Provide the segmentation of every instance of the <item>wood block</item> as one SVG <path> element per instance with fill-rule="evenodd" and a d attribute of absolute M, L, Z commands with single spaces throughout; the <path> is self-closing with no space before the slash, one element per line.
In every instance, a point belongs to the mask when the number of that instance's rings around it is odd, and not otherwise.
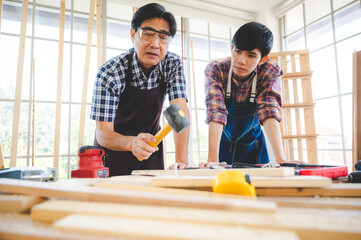
<path fill-rule="evenodd" d="M 41 202 L 46 201 L 42 198 L 37 196 L 22 195 L 6 194 L 0 194 L 0 212 L 16 212 L 18 213 L 25 212 L 29 211 L 32 206 Z"/>
<path fill-rule="evenodd" d="M 72 186 L 53 183 L 29 181 L 13 179 L 0 179 L 0 191 L 11 193 L 15 193 L 33 195 L 45 197 L 55 197 L 64 199 L 68 199 L 103 202 L 110 202 L 146 205 L 152 205 L 199 208 L 218 209 L 230 210 L 237 211 L 252 207 L 255 209 L 260 209 L 263 211 L 273 211 L 276 207 L 274 203 L 260 204 L 254 201 L 243 199 L 221 198 L 212 198 L 205 196 L 191 196 L 189 195 L 180 197 L 178 194 L 147 192 L 131 190 L 98 188 L 85 186 Z"/>
<path fill-rule="evenodd" d="M 291 177 L 252 177 L 251 180 L 252 184 L 256 187 L 300 187 L 315 188 L 331 186 L 332 180 L 329 178 L 317 176 L 293 176 Z M 151 186 L 164 187 L 170 187 L 187 188 L 198 187 L 203 188 L 208 187 L 212 187 L 213 183 L 214 177 L 202 176 L 200 177 L 192 176 L 176 177 L 166 176 L 160 177 L 154 177 L 151 181 Z"/>
<path fill-rule="evenodd" d="M 193 170 L 177 170 L 176 172 L 173 170 L 133 170 L 132 175 L 158 176 L 175 176 L 173 175 L 182 176 L 214 176 L 219 173 L 226 170 L 220 169 L 199 169 Z M 245 174 L 253 176 L 267 176 L 272 177 L 295 176 L 294 168 L 283 167 L 285 168 L 255 168 L 233 169 L 227 169 L 227 171 L 240 171 Z"/>
<path fill-rule="evenodd" d="M 126 237 L 145 239 L 202 239 L 206 240 L 215 239 L 273 239 L 277 240 L 282 239 L 299 239 L 295 233 L 289 231 L 271 230 L 266 230 L 259 228 L 250 228 L 238 226 L 217 226 L 206 224 L 202 224 L 179 222 L 145 219 L 133 219 L 120 217 L 106 216 L 98 216 L 74 214 L 57 221 L 53 224 L 55 228 L 71 230 L 78 232 L 84 232 L 94 234 L 101 236 Z"/>

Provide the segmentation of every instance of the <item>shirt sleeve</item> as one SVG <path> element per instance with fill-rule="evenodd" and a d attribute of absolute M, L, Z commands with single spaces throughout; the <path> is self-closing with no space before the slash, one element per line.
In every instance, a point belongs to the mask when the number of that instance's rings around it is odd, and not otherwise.
<path fill-rule="evenodd" d="M 206 107 L 206 122 L 207 124 L 212 121 L 225 125 L 227 124 L 227 117 L 228 111 L 227 111 L 224 99 L 224 88 L 222 82 L 224 76 L 218 63 L 216 62 L 212 62 L 208 64 L 205 70 L 205 91 L 206 97 L 205 101 Z"/>
<path fill-rule="evenodd" d="M 186 86 L 186 81 L 184 75 L 184 70 L 182 62 L 179 57 L 172 57 L 171 62 L 171 66 L 172 64 L 171 70 L 168 76 L 167 83 L 168 81 L 167 88 L 167 92 L 169 97 L 169 101 L 179 98 L 185 98 L 187 101 Z"/>
<path fill-rule="evenodd" d="M 281 121 L 281 117 L 280 113 L 282 105 L 281 94 L 281 77 L 283 76 L 283 72 L 279 66 L 272 60 L 268 60 L 268 61 L 260 66 L 259 71 L 260 77 L 258 80 L 261 84 L 259 85 L 257 90 L 259 93 L 256 98 L 257 106 L 257 117 L 261 124 L 267 119 L 271 118 L 275 118 L 276 120 Z"/>
<path fill-rule="evenodd" d="M 99 69 L 95 80 L 92 101 L 90 119 L 96 120 L 98 121 L 113 122 L 115 118 L 121 92 L 124 88 L 124 72 L 125 74 L 124 68 L 118 68 L 111 64 L 107 64 L 109 65 L 104 65 Z"/>

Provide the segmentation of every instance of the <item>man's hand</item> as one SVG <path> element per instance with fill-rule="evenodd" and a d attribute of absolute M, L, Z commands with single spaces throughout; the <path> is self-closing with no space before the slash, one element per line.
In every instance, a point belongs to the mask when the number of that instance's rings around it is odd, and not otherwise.
<path fill-rule="evenodd" d="M 176 167 L 181 170 L 190 166 L 186 163 L 182 162 L 178 162 L 174 164 L 172 164 L 169 168 L 168 166 L 168 170 L 174 170 L 175 168 Z"/>
<path fill-rule="evenodd" d="M 149 158 L 153 152 L 158 151 L 158 147 L 153 148 L 147 143 L 152 142 L 156 142 L 157 140 L 154 136 L 148 133 L 141 133 L 133 140 L 132 145 L 132 151 L 133 155 L 139 159 L 145 160 Z"/>
<path fill-rule="evenodd" d="M 220 166 L 224 166 L 228 164 L 225 162 L 215 162 L 209 161 L 207 162 L 203 162 L 199 163 L 199 167 L 208 167 L 208 169 L 211 165 Z"/>

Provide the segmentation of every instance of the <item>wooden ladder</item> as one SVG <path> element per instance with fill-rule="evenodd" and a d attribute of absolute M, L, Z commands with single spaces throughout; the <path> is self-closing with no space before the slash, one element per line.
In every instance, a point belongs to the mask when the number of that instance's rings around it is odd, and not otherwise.
<path fill-rule="evenodd" d="M 282 99 L 283 103 L 281 115 L 282 115 L 281 127 L 282 137 L 287 159 L 292 160 L 298 160 L 314 164 L 318 164 L 317 147 L 316 139 L 318 135 L 315 130 L 314 111 L 314 107 L 311 82 L 312 71 L 310 71 L 309 56 L 309 50 L 301 50 L 296 51 L 278 52 L 269 54 L 269 58 L 273 60 L 279 64 L 284 72 L 284 76 L 282 78 Z M 306 147 L 304 151 L 304 146 Z"/>

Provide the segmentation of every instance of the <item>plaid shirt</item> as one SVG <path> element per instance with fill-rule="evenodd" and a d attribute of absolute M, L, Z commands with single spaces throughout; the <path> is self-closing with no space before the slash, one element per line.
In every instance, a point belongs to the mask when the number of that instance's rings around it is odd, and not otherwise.
<path fill-rule="evenodd" d="M 281 122 L 280 110 L 282 105 L 281 96 L 281 87 L 280 83 L 283 73 L 279 66 L 273 60 L 269 60 L 264 63 L 259 65 L 250 75 L 246 80 L 239 81 L 234 78 L 231 80 L 233 81 L 231 89 L 232 99 L 236 100 L 236 102 L 242 102 L 249 101 L 251 91 L 253 76 L 258 72 L 256 91 L 256 97 L 255 101 L 256 105 L 257 117 L 261 124 L 265 120 L 269 118 L 274 118 Z M 218 61 L 214 61 L 208 64 L 205 70 L 205 83 L 207 115 L 206 124 L 212 121 L 226 125 L 227 123 L 227 117 L 228 111 L 225 105 L 225 95 L 226 91 L 231 58 L 230 57 Z"/>
<path fill-rule="evenodd" d="M 134 51 L 134 49 L 130 49 L 129 51 L 109 60 L 99 68 L 94 85 L 90 118 L 98 121 L 113 122 L 115 118 L 120 96 L 125 88 L 126 71 L 128 70 L 128 58 L 130 51 Z M 184 76 L 183 64 L 179 56 L 175 54 L 168 52 L 163 60 L 155 68 L 150 74 L 148 79 L 144 74 L 136 57 L 136 52 L 134 52 L 132 66 L 132 78 L 130 85 L 143 90 L 155 88 L 160 85 L 160 75 L 163 74 L 166 85 L 166 92 L 169 96 L 169 101 L 179 98 L 186 98 L 186 82 Z"/>

